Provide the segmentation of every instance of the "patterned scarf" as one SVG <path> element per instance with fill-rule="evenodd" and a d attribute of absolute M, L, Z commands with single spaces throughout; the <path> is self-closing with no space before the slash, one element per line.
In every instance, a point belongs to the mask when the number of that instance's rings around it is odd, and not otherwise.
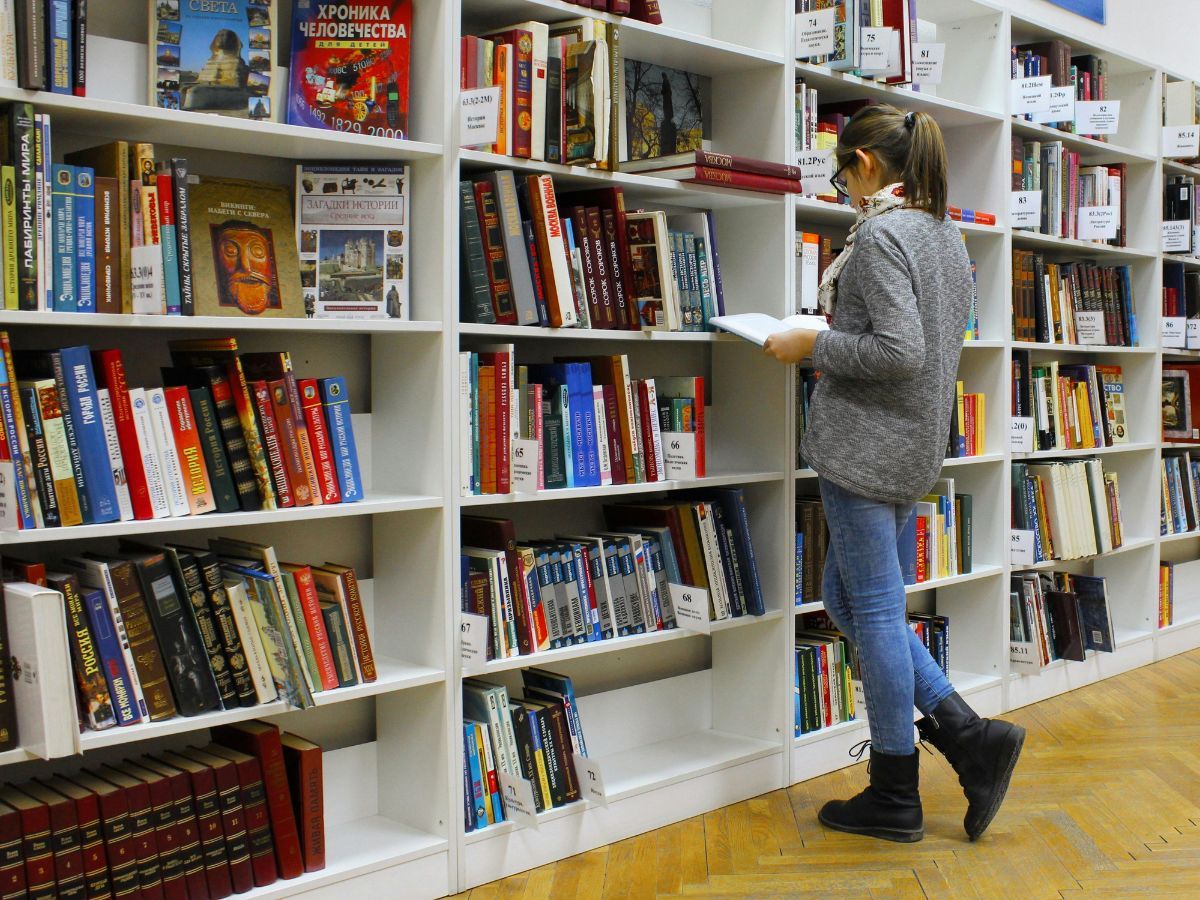
<path fill-rule="evenodd" d="M 858 215 L 849 232 L 843 249 L 826 270 L 820 284 L 818 297 L 821 310 L 828 316 L 832 317 L 836 300 L 838 278 L 846 264 L 852 251 L 857 230 L 865 220 L 905 206 L 904 188 L 902 183 L 894 183 L 886 186 L 875 193 L 865 197 L 860 201 Z"/>

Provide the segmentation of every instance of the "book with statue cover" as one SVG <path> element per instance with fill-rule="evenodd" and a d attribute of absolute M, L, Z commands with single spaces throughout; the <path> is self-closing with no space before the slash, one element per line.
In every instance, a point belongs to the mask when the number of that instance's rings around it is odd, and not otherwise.
<path fill-rule="evenodd" d="M 396 139 L 409 139 L 409 84 L 413 12 L 411 0 L 388 0 L 367 4 L 341 4 L 310 0 L 294 0 L 289 83 L 286 119 L 287 123 Z"/>
<path fill-rule="evenodd" d="M 256 120 L 277 120 L 277 102 L 280 86 L 274 77 L 277 19 L 276 0 L 149 0 L 149 103 L 162 108 L 209 113 Z"/>

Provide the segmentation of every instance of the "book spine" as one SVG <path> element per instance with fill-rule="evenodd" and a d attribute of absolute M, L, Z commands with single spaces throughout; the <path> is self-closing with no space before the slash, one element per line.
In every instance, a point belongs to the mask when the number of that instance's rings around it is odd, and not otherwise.
<path fill-rule="evenodd" d="M 277 439 L 295 505 L 299 507 L 312 505 L 314 500 L 301 450 L 300 436 L 298 432 L 298 420 L 293 417 L 285 379 L 275 379 L 267 383 L 268 394 L 272 407 L 277 430 Z"/>
<path fill-rule="evenodd" d="M 262 431 L 262 442 L 273 483 L 276 502 L 279 508 L 289 508 L 296 505 L 291 491 L 291 487 L 278 432 L 270 391 L 266 381 L 258 381 L 253 384 L 254 399 L 257 409 L 258 421 Z"/>
<path fill-rule="evenodd" d="M 77 272 L 77 312 L 96 312 L 95 173 L 90 167 L 74 166 L 75 176 L 74 193 Z"/>
<path fill-rule="evenodd" d="M 256 703 L 266 703 L 275 700 L 278 695 L 262 638 L 257 626 L 244 583 L 231 578 L 224 581 L 225 589 L 238 638 L 244 651 L 247 669 L 252 680 Z M 252 702 L 243 705 L 256 705 Z"/>
<path fill-rule="evenodd" d="M 193 315 L 195 302 L 190 233 L 190 213 L 188 179 L 188 165 L 186 159 L 172 158 L 170 162 L 171 189 L 173 193 L 176 234 L 176 257 L 178 265 L 178 276 L 181 314 L 187 316 Z"/>
<path fill-rule="evenodd" d="M 17 229 L 18 306 L 20 310 L 37 311 L 41 305 L 38 290 L 41 252 L 38 237 L 40 229 L 37 202 L 36 141 L 33 105 L 25 103 L 14 103 L 10 108 L 7 121 L 11 145 L 10 153 L 14 166 L 16 195 Z M 18 0 L 18 15 L 24 8 L 27 19 L 37 20 L 41 13 L 41 3 L 37 0 Z M 26 76 L 21 86 L 38 91 L 44 87 L 44 79 L 34 86 Z M 22 72 L 28 77 L 28 59 L 21 62 Z M 39 50 L 36 65 L 40 65 L 45 57 Z M 33 37 L 26 33 L 26 41 Z"/>
<path fill-rule="evenodd" d="M 0 215 L 2 219 L 0 230 L 2 235 L 4 308 L 10 310 L 18 310 L 18 253 L 16 176 L 13 165 L 0 166 Z"/>
<path fill-rule="evenodd" d="M 323 756 L 320 747 L 311 747 L 296 751 L 285 749 L 285 761 L 289 769 L 289 779 L 293 794 L 293 804 L 296 815 L 305 868 L 309 872 L 325 869 L 326 859 L 324 824 L 323 783 Z"/>
<path fill-rule="evenodd" d="M 787 178 L 721 169 L 708 166 L 696 166 L 693 178 L 684 179 L 694 183 L 771 193 L 801 193 L 801 182 Z"/>
<path fill-rule="evenodd" d="M 115 179 L 106 177 L 95 178 L 95 227 L 94 231 L 96 254 L 95 270 L 96 298 L 96 312 L 110 314 L 121 313 L 121 281 L 123 274 L 120 268 L 118 203 L 119 197 Z"/>
<path fill-rule="evenodd" d="M 130 493 L 126 478 L 126 471 L 118 438 L 112 405 L 107 388 L 99 388 L 96 392 L 97 400 L 108 456 L 112 469 L 112 477 L 115 488 L 120 521 L 132 521 L 134 517 Z"/>
<path fill-rule="evenodd" d="M 41 91 L 47 88 L 46 62 L 47 56 L 45 6 L 42 0 L 17 0 L 15 12 L 17 36 L 18 85 L 25 90 Z"/>
<path fill-rule="evenodd" d="M 223 445 L 241 509 L 247 511 L 256 511 L 264 507 L 246 440 L 229 380 L 213 372 L 209 372 L 208 382 Z"/>
<path fill-rule="evenodd" d="M 480 224 L 473 182 L 461 181 L 460 186 L 460 251 L 461 285 L 460 316 L 462 321 L 480 324 L 496 324 L 496 318 L 492 303 L 487 261 Z"/>
<path fill-rule="evenodd" d="M 34 467 L 36 490 L 43 515 L 43 521 L 45 528 L 62 526 L 62 517 L 56 490 L 51 464 L 49 447 L 39 413 L 36 389 L 32 388 L 19 388 L 19 400 L 24 416 L 27 439 L 30 447 L 30 457 Z"/>
<path fill-rule="evenodd" d="M 101 591 L 92 591 L 83 596 L 92 634 L 103 667 L 118 724 L 127 725 L 140 721 L 142 717 L 132 685 L 129 670 L 127 666 L 128 658 L 123 651 L 121 638 L 118 633 Z"/>
<path fill-rule="evenodd" d="M 82 596 L 73 579 L 63 579 L 57 588 L 63 595 L 76 681 L 87 724 L 92 730 L 100 730 L 117 724 L 117 714 L 113 706 L 106 670 L 104 657 L 93 638 L 93 631 L 89 623 L 89 616 Z"/>
<path fill-rule="evenodd" d="M 23 850 L 23 838 L 20 817 L 16 811 L 10 809 L 0 814 L 0 896 L 18 898 L 26 897 L 26 889 L 25 862 Z"/>
<path fill-rule="evenodd" d="M 218 802 L 232 887 L 235 893 L 244 893 L 254 887 L 254 877 L 244 811 L 241 800 L 241 786 L 235 764 L 231 763 L 213 767 Z"/>
<path fill-rule="evenodd" d="M 362 482 L 347 390 L 344 378 L 338 376 L 319 380 L 322 401 L 336 463 L 342 503 L 353 502 L 362 499 L 365 492 Z"/>
<path fill-rule="evenodd" d="M 71 416 L 80 450 L 80 465 L 88 501 L 84 508 L 87 524 L 95 524 L 117 521 L 120 515 L 113 476 L 96 396 L 96 383 L 91 364 L 90 354 L 87 347 L 70 347 L 59 351 L 56 357 L 61 363 Z"/>
<path fill-rule="evenodd" d="M 509 263 L 505 255 L 503 230 L 501 226 L 495 193 L 490 182 L 480 181 L 474 184 L 474 192 L 490 289 L 491 300 L 496 324 L 517 324 L 517 315 L 509 271 Z"/>
<path fill-rule="evenodd" d="M 73 166 L 53 165 L 51 178 L 52 192 L 50 197 L 52 229 L 48 237 L 53 241 L 53 279 L 52 283 L 53 303 L 51 308 L 55 311 L 76 312 L 78 307 L 76 284 L 76 233 L 74 189 L 75 173 Z"/>
<path fill-rule="evenodd" d="M 275 859 L 266 794 L 259 762 L 256 758 L 250 757 L 242 760 L 238 765 L 242 807 L 246 825 L 252 870 L 255 886 L 263 887 L 274 883 L 278 877 Z"/>
<path fill-rule="evenodd" d="M 71 66 L 72 94 L 81 97 L 86 96 L 87 24 L 87 0 L 72 0 L 73 13 L 72 30 L 72 55 Z"/>
<path fill-rule="evenodd" d="M 351 631 L 359 667 L 364 682 L 373 682 L 377 680 L 377 672 L 372 650 L 359 583 L 353 569 L 346 568 L 342 578 L 345 588 L 348 625 Z"/>
<path fill-rule="evenodd" d="M 136 434 L 138 451 L 146 481 L 147 496 L 152 509 L 152 518 L 162 518 L 171 515 L 165 478 L 149 405 L 143 388 L 135 388 L 128 391 L 131 413 Z"/>
<path fill-rule="evenodd" d="M 206 615 L 218 638 L 220 652 L 228 667 L 237 701 L 242 706 L 252 706 L 255 702 L 255 689 L 247 658 L 249 654 L 244 649 L 239 637 L 230 599 L 219 564 L 214 556 L 205 555 L 204 559 L 196 558 L 204 588 Z M 199 612 L 196 619 L 200 622 Z"/>
<path fill-rule="evenodd" d="M 159 223 L 166 313 L 170 315 L 181 315 L 180 283 L 178 257 L 178 248 L 174 204 L 174 187 L 171 175 L 165 173 L 156 175 L 156 191 L 157 211 Z"/>
<path fill-rule="evenodd" d="M 48 0 L 46 25 L 47 29 L 49 91 L 59 94 L 74 94 L 71 73 L 73 22 L 71 12 L 71 0 Z"/>
<path fill-rule="evenodd" d="M 241 507 L 222 441 L 221 432 L 209 390 L 203 386 L 188 390 L 195 421 L 195 425 L 203 452 L 205 468 L 209 478 L 217 512 L 235 512 Z"/>
<path fill-rule="evenodd" d="M 146 397 L 155 441 L 159 450 L 162 474 L 171 516 L 189 516 L 191 507 L 189 503 L 187 482 L 182 470 L 164 390 L 160 388 L 146 389 Z"/>
<path fill-rule="evenodd" d="M 316 585 L 310 568 L 301 567 L 283 575 L 293 579 L 300 604 L 300 611 L 310 639 L 317 670 L 323 689 L 330 690 L 339 686 L 338 676 L 320 608 Z"/>
<path fill-rule="evenodd" d="M 339 503 L 341 499 L 332 447 L 321 404 L 319 388 L 315 379 L 305 379 L 298 382 L 305 422 L 311 440 L 314 462 L 320 484 L 320 494 L 323 503 Z"/>

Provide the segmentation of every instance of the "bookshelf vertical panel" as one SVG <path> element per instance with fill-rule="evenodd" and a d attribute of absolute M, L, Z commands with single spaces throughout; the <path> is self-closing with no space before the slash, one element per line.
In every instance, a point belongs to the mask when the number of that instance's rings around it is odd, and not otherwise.
<path fill-rule="evenodd" d="M 790 630 L 792 618 L 788 616 L 751 626 L 721 631 L 712 637 L 712 727 L 717 730 L 780 743 L 791 733 L 790 721 L 781 721 L 779 713 L 784 706 L 782 702 L 790 670 L 771 649 L 778 646 L 778 630 Z"/>
<path fill-rule="evenodd" d="M 1005 110 L 1008 101 L 1007 66 L 1009 55 L 1003 12 L 982 7 L 972 7 L 980 13 L 970 18 L 957 18 L 969 4 L 955 3 L 948 20 L 937 20 L 935 41 L 946 44 L 943 80 L 932 92 L 938 96 L 997 112 Z M 924 11 L 918 7 L 918 14 L 922 19 Z M 948 4 L 943 3 L 940 8 L 945 9 Z"/>
<path fill-rule="evenodd" d="M 458 809 L 452 807 L 461 770 L 455 770 L 453 780 L 449 767 L 452 745 L 448 745 L 449 721 L 453 706 L 444 685 L 436 684 L 379 697 L 377 703 L 376 726 L 379 814 L 423 832 L 447 838 L 457 829 Z"/>
<path fill-rule="evenodd" d="M 1137 635 L 1149 635 L 1155 630 L 1157 618 L 1158 582 L 1158 554 L 1156 545 L 1137 548 L 1112 557 L 1096 559 L 1093 573 L 1105 578 L 1114 634 L 1119 645 Z M 1125 485 L 1122 481 L 1122 501 L 1125 502 Z"/>
<path fill-rule="evenodd" d="M 403 341 L 384 335 L 373 336 L 371 357 L 372 411 L 372 457 L 376 460 L 373 489 L 405 493 L 442 495 L 448 459 L 444 429 L 449 407 L 441 339 L 435 334 L 406 336 Z"/>
<path fill-rule="evenodd" d="M 734 471 L 788 471 L 795 455 L 784 452 L 788 442 L 788 413 L 785 407 L 790 369 L 765 356 L 759 348 L 744 342 L 719 342 L 713 346 L 713 399 L 708 435 L 709 456 Z M 763 402 L 747 403 L 750 397 L 759 397 Z"/>
<path fill-rule="evenodd" d="M 711 5 L 711 32 L 714 37 L 774 54 L 783 55 L 789 51 L 793 11 L 792 4 L 773 0 L 764 0 L 754 6 L 753 14 L 749 14 L 745 5 L 739 0 L 716 0 Z M 678 7 L 701 6 L 695 0 L 667 0 L 665 14 Z"/>
<path fill-rule="evenodd" d="M 374 594 L 375 640 L 380 650 L 406 660 L 441 669 L 449 668 L 447 637 L 449 614 L 443 599 L 451 593 L 445 579 L 443 562 L 447 554 L 444 529 L 444 510 L 431 510 L 385 514 L 374 517 Z"/>

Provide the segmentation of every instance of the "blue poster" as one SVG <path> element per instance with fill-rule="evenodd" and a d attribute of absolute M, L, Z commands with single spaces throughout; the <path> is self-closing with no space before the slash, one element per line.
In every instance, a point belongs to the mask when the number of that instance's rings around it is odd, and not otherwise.
<path fill-rule="evenodd" d="M 1105 10 L 1106 0 L 1049 0 L 1047 1 L 1103 25 L 1106 23 Z"/>

